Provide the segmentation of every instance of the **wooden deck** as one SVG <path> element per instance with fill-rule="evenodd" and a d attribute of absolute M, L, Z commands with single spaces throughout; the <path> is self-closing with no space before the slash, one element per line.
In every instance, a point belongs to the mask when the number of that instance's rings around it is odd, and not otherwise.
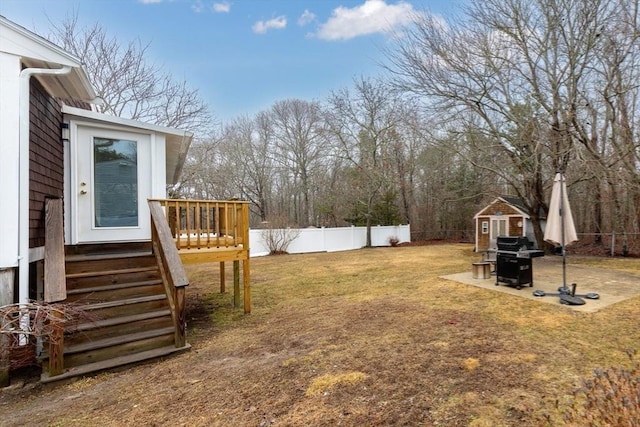
<path fill-rule="evenodd" d="M 240 271 L 242 271 L 244 306 L 245 315 L 251 312 L 250 280 L 249 214 L 249 204 L 245 201 L 215 201 L 171 199 L 154 199 L 149 201 L 150 205 L 157 204 L 161 207 L 167 218 L 172 239 L 184 264 L 215 262 L 220 262 L 220 291 L 225 292 L 225 262 L 233 261 L 234 307 L 239 305 L 239 295 Z"/>

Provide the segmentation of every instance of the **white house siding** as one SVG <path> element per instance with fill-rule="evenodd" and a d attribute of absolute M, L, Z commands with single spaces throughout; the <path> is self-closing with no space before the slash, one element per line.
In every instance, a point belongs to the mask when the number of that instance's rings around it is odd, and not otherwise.
<path fill-rule="evenodd" d="M 164 135 L 158 134 L 151 134 L 151 157 L 152 193 L 150 198 L 166 198 L 167 193 L 166 168 L 166 139 Z"/>

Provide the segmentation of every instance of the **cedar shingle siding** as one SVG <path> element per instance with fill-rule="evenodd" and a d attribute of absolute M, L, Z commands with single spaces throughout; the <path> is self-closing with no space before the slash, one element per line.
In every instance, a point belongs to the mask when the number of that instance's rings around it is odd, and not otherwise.
<path fill-rule="evenodd" d="M 30 167 L 29 222 L 30 233 L 29 246 L 34 247 L 44 246 L 44 202 L 46 197 L 63 197 L 64 185 L 64 171 L 63 146 L 60 127 L 63 117 L 59 102 L 54 98 L 48 95 L 36 79 L 32 78 L 30 83 Z"/>
<path fill-rule="evenodd" d="M 523 215 L 521 210 L 525 209 L 519 200 L 511 197 L 504 196 L 496 200 L 481 210 L 476 216 L 476 225 L 477 229 L 476 236 L 476 250 L 485 250 L 489 248 L 490 244 L 490 229 L 492 219 L 503 219 L 507 220 L 506 231 L 509 236 L 522 236 L 526 229 L 527 217 Z M 488 233 L 482 234 L 482 223 L 486 221 L 489 227 Z"/>
<path fill-rule="evenodd" d="M 515 215 L 519 214 L 517 210 L 512 206 L 505 202 L 499 200 L 486 207 L 479 215 L 496 215 L 499 211 L 503 215 Z"/>

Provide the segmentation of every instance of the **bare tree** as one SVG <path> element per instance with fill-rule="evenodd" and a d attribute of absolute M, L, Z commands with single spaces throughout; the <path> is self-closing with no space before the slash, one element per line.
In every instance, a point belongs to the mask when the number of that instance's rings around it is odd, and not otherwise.
<path fill-rule="evenodd" d="M 302 227 L 312 224 L 314 216 L 312 194 L 316 177 L 322 163 L 322 156 L 330 154 L 323 143 L 323 131 L 324 123 L 319 103 L 293 99 L 278 101 L 272 106 L 270 113 L 273 120 L 272 124 L 276 135 L 275 141 L 277 152 L 274 159 L 284 167 L 290 175 L 293 186 L 295 190 L 294 201 L 298 208 L 295 211 L 295 222 Z"/>
<path fill-rule="evenodd" d="M 77 15 L 71 15 L 59 24 L 52 23 L 52 31 L 48 37 L 54 42 L 81 59 L 97 95 L 103 100 L 103 104 L 98 107 L 101 112 L 160 125 L 178 128 L 188 129 L 198 134 L 196 139 L 208 136 L 212 129 L 213 121 L 210 111 L 196 89 L 191 89 L 185 81 L 178 81 L 159 67 L 149 62 L 147 52 L 149 45 L 137 40 L 124 44 L 116 37 L 108 34 L 102 26 L 96 23 L 92 26 L 79 27 Z"/>
<path fill-rule="evenodd" d="M 397 50 L 388 51 L 397 87 L 423 97 L 433 113 L 440 117 L 447 133 L 441 142 L 450 143 L 452 134 L 458 137 L 457 147 L 473 147 L 472 151 L 458 150 L 458 154 L 477 167 L 486 169 L 503 181 L 522 199 L 533 216 L 537 240 L 543 241 L 538 214 L 546 210 L 545 195 L 554 171 L 559 169 L 566 170 L 577 157 L 576 128 L 582 125 L 582 95 L 588 87 L 588 75 L 598 53 L 598 35 L 604 24 L 614 19 L 612 0 L 487 0 L 471 2 L 464 22 L 446 22 L 424 13 L 399 41 Z M 478 150 L 488 153 L 478 161 L 471 154 Z"/>
<path fill-rule="evenodd" d="M 229 172 L 233 175 L 234 185 L 239 191 L 241 197 L 250 201 L 252 210 L 261 222 L 268 221 L 271 210 L 272 199 L 275 182 L 275 169 L 273 163 L 271 148 L 273 144 L 273 138 L 268 115 L 264 112 L 259 114 L 253 119 L 246 116 L 237 118 L 226 128 L 221 147 L 225 157 L 224 162 L 230 166 Z"/>
<path fill-rule="evenodd" d="M 598 53 L 590 69 L 588 85 L 582 92 L 583 115 L 575 119 L 576 140 L 580 141 L 582 161 L 591 166 L 586 171 L 585 180 L 588 184 L 594 207 L 593 217 L 594 231 L 600 232 L 606 227 L 621 233 L 625 231 L 638 232 L 640 227 L 640 153 L 638 141 L 638 119 L 640 112 L 639 72 L 640 62 L 640 29 L 638 0 L 626 1 L 615 1 L 610 4 L 611 18 L 604 21 L 596 34 Z"/>
<path fill-rule="evenodd" d="M 329 97 L 327 112 L 327 122 L 328 130 L 335 139 L 339 148 L 339 155 L 343 157 L 352 169 L 354 188 L 359 190 L 354 202 L 364 207 L 367 231 L 366 246 L 371 247 L 371 231 L 373 208 L 379 196 L 392 185 L 391 171 L 392 167 L 392 140 L 398 136 L 395 129 L 400 120 L 400 109 L 399 100 L 391 89 L 380 80 L 361 77 L 355 80 L 353 93 L 347 89 L 334 92 Z"/>
<path fill-rule="evenodd" d="M 236 174 L 225 147 L 222 136 L 218 135 L 206 141 L 197 141 L 191 144 L 181 175 L 179 184 L 172 191 L 174 197 L 183 197 L 212 200 L 227 200 L 241 197 L 240 189 L 234 185 L 237 181 Z"/>

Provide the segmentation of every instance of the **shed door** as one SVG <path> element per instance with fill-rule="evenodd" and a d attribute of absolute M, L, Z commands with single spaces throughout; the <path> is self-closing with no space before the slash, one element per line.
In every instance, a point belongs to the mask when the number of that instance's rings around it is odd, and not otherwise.
<path fill-rule="evenodd" d="M 96 242 L 142 240 L 150 239 L 150 224 L 149 213 L 146 201 L 151 195 L 150 152 L 150 135 L 107 130 L 78 127 L 76 188 L 77 192 L 77 230 L 78 242 Z"/>
<path fill-rule="evenodd" d="M 495 249 L 497 248 L 497 236 L 508 236 L 507 225 L 507 219 L 495 219 L 495 218 L 491 220 L 490 237 L 490 243 L 489 247 Z"/>

